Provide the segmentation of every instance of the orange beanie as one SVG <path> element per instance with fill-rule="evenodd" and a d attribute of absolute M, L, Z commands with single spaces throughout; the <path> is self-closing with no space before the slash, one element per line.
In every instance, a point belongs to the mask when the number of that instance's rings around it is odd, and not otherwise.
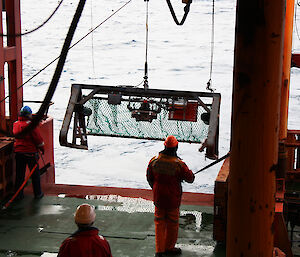
<path fill-rule="evenodd" d="M 169 135 L 166 139 L 164 143 L 165 147 L 170 148 L 172 148 L 178 146 L 178 142 L 176 138 L 177 137 L 172 136 L 174 135 Z"/>

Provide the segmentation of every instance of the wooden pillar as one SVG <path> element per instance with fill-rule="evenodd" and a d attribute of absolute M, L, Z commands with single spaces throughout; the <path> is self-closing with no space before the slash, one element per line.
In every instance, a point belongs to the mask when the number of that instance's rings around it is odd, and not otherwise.
<path fill-rule="evenodd" d="M 255 256 L 264 257 L 272 256 L 274 236 L 272 226 L 274 218 L 275 196 L 275 172 L 278 154 L 278 144 L 280 97 L 282 70 L 282 59 L 283 47 L 285 0 L 253 0 L 249 1 L 237 0 L 237 7 L 235 49 L 233 91 L 230 171 L 229 177 L 228 200 L 227 241 L 226 256 L 233 257 L 251 257 Z"/>
<path fill-rule="evenodd" d="M 288 110 L 289 96 L 290 74 L 291 64 L 292 38 L 293 30 L 294 8 L 294 0 L 287 0 L 286 3 L 285 27 L 284 40 L 283 63 L 282 85 L 281 92 L 280 117 L 279 139 L 286 139 L 287 137 Z"/>

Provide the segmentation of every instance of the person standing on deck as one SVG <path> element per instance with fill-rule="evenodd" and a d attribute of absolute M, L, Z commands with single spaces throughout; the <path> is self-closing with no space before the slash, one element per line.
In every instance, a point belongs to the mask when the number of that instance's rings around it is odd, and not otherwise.
<path fill-rule="evenodd" d="M 153 191 L 153 199 L 155 207 L 155 216 L 154 220 L 155 224 L 155 229 L 156 257 L 176 255 L 181 255 L 181 249 L 175 247 L 178 235 L 179 221 L 179 209 L 181 201 L 182 191 L 181 181 L 185 181 L 189 183 L 193 182 L 195 177 L 193 173 L 181 159 L 177 156 L 178 142 L 174 136 L 171 135 L 167 137 L 164 143 L 165 149 L 159 153 L 158 157 L 153 157 L 148 164 L 147 173 L 147 180 Z"/>
<path fill-rule="evenodd" d="M 28 126 L 31 121 L 32 117 L 32 111 L 30 107 L 26 106 L 21 108 L 19 116 L 17 121 L 13 125 L 13 134 L 16 135 L 14 145 L 14 149 L 16 161 L 16 170 L 15 191 L 17 191 L 24 181 L 25 178 L 26 166 L 31 170 L 37 165 L 31 177 L 32 179 L 33 190 L 35 199 L 41 199 L 44 195 L 41 189 L 40 180 L 40 173 L 39 168 L 37 163 L 39 158 L 39 151 L 44 155 L 44 144 L 43 139 L 40 134 L 38 127 L 35 128 L 31 131 L 20 137 L 18 134 L 23 131 L 24 128 Z M 25 197 L 22 189 L 16 199 L 21 199 Z"/>
<path fill-rule="evenodd" d="M 68 238 L 64 240 L 59 250 L 58 257 L 112 257 L 110 246 L 106 239 L 102 236 L 98 234 L 99 230 L 92 226 L 95 220 L 96 216 L 94 207 L 88 204 L 82 204 L 78 206 L 74 216 L 74 220 L 78 227 L 78 230 Z"/>

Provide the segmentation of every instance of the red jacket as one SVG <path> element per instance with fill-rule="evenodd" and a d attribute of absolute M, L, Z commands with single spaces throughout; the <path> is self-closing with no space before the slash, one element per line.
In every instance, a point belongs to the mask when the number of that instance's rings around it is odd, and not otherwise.
<path fill-rule="evenodd" d="M 59 254 L 58 252 L 58 257 L 112 257 L 110 248 L 109 244 L 104 237 L 98 235 L 98 228 L 91 227 L 84 230 L 79 230 L 72 235 L 66 239 L 64 241 L 60 247 Z"/>
<path fill-rule="evenodd" d="M 181 159 L 175 156 L 169 156 L 165 154 L 160 153 L 158 157 L 153 157 L 150 161 L 147 170 L 147 179 L 149 184 L 152 188 L 153 192 L 153 200 L 156 207 L 170 209 L 179 208 L 181 202 L 182 190 L 181 182 L 184 181 L 191 183 L 193 182 L 195 177 L 193 173 Z"/>
<path fill-rule="evenodd" d="M 25 135 L 21 138 L 16 138 L 15 141 L 14 146 L 14 150 L 15 152 L 24 153 L 34 153 L 38 152 L 38 149 L 42 149 L 42 151 L 44 147 L 44 143 L 39 131 L 38 127 L 37 127 Z M 19 133 L 31 122 L 28 118 L 24 117 L 19 117 L 17 121 L 13 124 L 13 134 L 15 135 Z"/>

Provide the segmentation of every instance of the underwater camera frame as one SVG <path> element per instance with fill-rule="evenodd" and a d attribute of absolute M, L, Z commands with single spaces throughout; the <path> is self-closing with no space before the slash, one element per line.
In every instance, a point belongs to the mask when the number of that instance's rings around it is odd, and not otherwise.
<path fill-rule="evenodd" d="M 206 150 L 206 157 L 212 159 L 218 159 L 219 116 L 221 96 L 219 93 L 186 91 L 151 89 L 147 89 L 128 86 L 111 86 L 79 84 L 72 84 L 70 98 L 60 132 L 59 139 L 61 145 L 73 148 L 84 149 L 88 149 L 87 135 L 91 135 L 142 139 L 153 140 L 163 140 L 170 134 L 175 135 L 179 142 L 197 143 L 201 144 L 199 151 Z M 68 142 L 68 131 L 73 130 L 72 137 L 72 142 Z M 72 119 L 74 125 L 71 127 Z"/>

